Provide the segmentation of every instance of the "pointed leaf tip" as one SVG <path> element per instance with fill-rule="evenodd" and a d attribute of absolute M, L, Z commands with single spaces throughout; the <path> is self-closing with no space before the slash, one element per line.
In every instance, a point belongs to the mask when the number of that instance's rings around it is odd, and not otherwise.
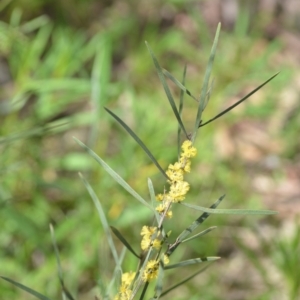
<path fill-rule="evenodd" d="M 43 300 L 50 300 L 49 298 L 30 288 L 24 285 L 9 278 L 2 276 L 0 276 L 0 278 L 9 282 L 19 288 L 30 294 L 38 299 Z"/>
<path fill-rule="evenodd" d="M 138 136 L 135 133 L 126 123 L 110 110 L 108 108 L 104 107 L 105 110 L 122 126 L 127 132 L 136 142 L 145 152 L 152 161 L 163 175 L 169 180 L 169 177 L 168 177 L 163 169 L 155 158 L 151 152 Z"/>
<path fill-rule="evenodd" d="M 177 121 L 185 135 L 188 139 L 188 135 L 185 128 L 178 111 L 172 95 L 168 85 L 165 79 L 165 77 L 163 73 L 163 71 L 153 51 L 147 42 L 146 44 L 154 65 L 156 69 L 158 76 L 163 87 L 167 97 L 170 105 L 177 120 Z"/>

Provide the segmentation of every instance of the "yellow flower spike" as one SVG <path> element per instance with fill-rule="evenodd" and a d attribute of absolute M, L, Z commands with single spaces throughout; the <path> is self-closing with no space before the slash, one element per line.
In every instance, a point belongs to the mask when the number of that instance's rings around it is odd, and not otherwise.
<path fill-rule="evenodd" d="M 122 274 L 122 285 L 123 283 L 125 284 L 129 286 L 130 286 L 130 285 L 134 278 L 136 273 L 131 271 L 129 272 L 125 272 L 127 273 Z"/>
<path fill-rule="evenodd" d="M 141 231 L 141 235 L 143 236 L 141 243 L 141 248 L 142 250 L 146 250 L 150 248 L 151 244 L 151 240 L 153 235 L 157 232 L 157 227 L 155 227 L 143 226 Z"/>
<path fill-rule="evenodd" d="M 143 226 L 141 231 L 141 235 L 144 236 L 150 236 L 150 237 L 157 231 L 157 227 Z"/>
<path fill-rule="evenodd" d="M 144 251 L 149 249 L 151 244 L 151 238 L 148 236 L 144 236 L 141 242 L 141 249 L 144 250 Z"/>
<path fill-rule="evenodd" d="M 142 280 L 145 282 L 149 282 L 157 278 L 158 274 L 159 264 L 159 262 L 155 260 L 149 260 L 146 266 L 142 276 Z"/>
<path fill-rule="evenodd" d="M 182 145 L 181 148 L 184 152 L 187 151 L 191 146 L 192 148 L 192 142 L 189 140 L 185 140 Z"/>
<path fill-rule="evenodd" d="M 114 300 L 129 300 L 131 296 L 132 292 L 129 288 L 134 278 L 136 273 L 131 271 L 132 272 L 129 272 L 122 274 L 121 285 L 118 293 L 114 298 Z"/>
<path fill-rule="evenodd" d="M 126 290 L 124 291 L 120 291 L 114 298 L 114 300 L 129 300 L 131 299 L 132 291 L 130 290 Z"/>
<path fill-rule="evenodd" d="M 156 250 L 160 249 L 161 245 L 162 245 L 162 241 L 161 241 L 157 239 L 155 239 L 152 244 L 153 246 Z"/>
<path fill-rule="evenodd" d="M 158 213 L 160 214 L 164 214 L 164 213 L 167 208 L 165 204 L 161 204 L 159 205 L 155 208 Z M 167 219 L 168 218 L 172 218 L 172 211 L 168 210 L 166 214 Z"/>
<path fill-rule="evenodd" d="M 181 169 L 181 164 L 178 162 L 177 161 L 174 165 L 170 164 L 168 168 L 169 170 L 176 171 L 180 171 Z"/>
<path fill-rule="evenodd" d="M 174 170 L 169 169 L 169 170 L 166 171 L 167 176 L 171 179 L 167 181 L 170 183 L 177 181 L 182 181 L 183 179 L 183 175 L 184 173 L 182 169 Z"/>
<path fill-rule="evenodd" d="M 182 147 L 181 147 L 183 151 L 181 154 L 181 157 L 186 157 L 188 158 L 195 157 L 197 153 L 197 149 L 196 148 L 192 146 L 192 142 L 188 140 L 186 140 L 182 145 Z"/>
<path fill-rule="evenodd" d="M 191 170 L 191 160 L 185 157 L 181 157 L 180 160 L 181 165 L 183 170 L 185 173 L 189 173 Z"/>
<path fill-rule="evenodd" d="M 165 193 L 164 199 L 165 201 L 163 202 L 168 203 L 173 202 L 173 198 L 171 197 L 169 193 L 167 193 L 166 195 Z"/>
<path fill-rule="evenodd" d="M 164 204 L 159 204 L 155 209 L 157 212 L 161 214 L 164 213 L 165 209 L 165 208 Z"/>
<path fill-rule="evenodd" d="M 163 194 L 160 194 L 156 195 L 156 200 L 159 201 L 163 201 L 164 197 L 164 195 Z"/>
<path fill-rule="evenodd" d="M 172 198 L 173 198 L 173 202 L 179 202 L 185 199 L 185 196 L 189 189 L 189 185 L 188 182 L 182 181 L 178 182 L 176 182 L 176 184 L 171 185 L 170 189 L 170 193 L 169 193 Z"/>
<path fill-rule="evenodd" d="M 173 214 L 172 211 L 169 210 L 166 214 L 167 219 L 168 218 L 172 218 Z"/>

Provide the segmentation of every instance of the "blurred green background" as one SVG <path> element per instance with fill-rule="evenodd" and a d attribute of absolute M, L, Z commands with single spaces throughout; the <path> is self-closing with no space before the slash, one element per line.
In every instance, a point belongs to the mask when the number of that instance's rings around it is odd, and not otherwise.
<path fill-rule="evenodd" d="M 0 201 L 0 274 L 29 286 L 53 299 L 61 299 L 61 293 L 49 228 L 50 222 L 54 225 L 67 287 L 77 299 L 94 299 L 101 296 L 99 286 L 108 282 L 112 275 L 114 264 L 96 210 L 77 172 L 82 172 L 91 184 L 105 208 L 110 224 L 118 228 L 138 250 L 140 242 L 139 230 L 143 224 L 151 224 L 152 216 L 112 179 L 72 138 L 78 138 L 94 150 L 141 195 L 148 198 L 147 177 L 153 179 L 157 193 L 163 190 L 165 180 L 138 146 L 102 108 L 108 107 L 121 117 L 141 138 L 164 168 L 177 159 L 176 143 L 177 125 L 144 42 L 148 41 L 162 66 L 180 80 L 187 63 L 187 86 L 195 95 L 199 95 L 206 64 L 218 22 L 222 22 L 222 29 L 213 71 L 214 82 L 211 99 L 202 119 L 207 120 L 235 102 L 279 70 L 279 76 L 233 111 L 202 129 L 196 142 L 198 153 L 189 176 L 191 190 L 186 201 L 203 206 L 211 205 L 222 193 L 227 195 L 220 208 L 275 209 L 279 215 L 268 217 L 211 216 L 201 229 L 217 224 L 218 229 L 202 238 L 179 247 L 171 262 L 196 257 L 221 255 L 222 259 L 194 279 L 164 298 L 171 299 L 258 299 L 300 299 L 300 155 L 300 71 L 300 8 L 295 1 L 236 1 L 191 1 L 171 0 L 167 1 L 25 0 L 1 0 L 0 5 L 0 145 L 1 154 Z M 167 225 L 173 239 L 198 216 L 199 212 L 174 208 L 174 217 Z M 0 299 L 33 299 L 33 297 L 4 281 L 0 281 Z M 190 98 L 186 98 L 183 119 L 187 129 L 192 130 L 197 106 Z M 164 287 L 172 285 L 197 269 L 187 268 L 168 274 Z M 136 261 L 127 253 L 123 269 L 133 269 Z M 170 82 L 172 93 L 178 97 L 180 91 Z"/>

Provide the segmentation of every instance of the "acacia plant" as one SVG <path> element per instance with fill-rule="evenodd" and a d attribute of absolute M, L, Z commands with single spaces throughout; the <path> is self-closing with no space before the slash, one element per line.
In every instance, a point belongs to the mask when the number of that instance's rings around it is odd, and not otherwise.
<path fill-rule="evenodd" d="M 152 299 L 157 299 L 202 272 L 203 268 L 174 286 L 164 290 L 162 282 L 167 270 L 184 266 L 206 262 L 212 262 L 220 258 L 215 256 L 189 259 L 185 261 L 170 263 L 172 255 L 179 245 L 192 239 L 198 238 L 216 228 L 215 226 L 194 234 L 195 230 L 201 225 L 210 214 L 243 214 L 247 215 L 256 214 L 273 214 L 273 211 L 263 210 L 216 209 L 226 195 L 222 195 L 209 209 L 204 207 L 184 202 L 186 195 L 190 189 L 190 185 L 184 178 L 185 174 L 191 172 L 191 159 L 197 155 L 197 150 L 194 145 L 199 129 L 220 117 L 244 101 L 276 76 L 276 74 L 234 104 L 206 122 L 202 122 L 202 114 L 209 100 L 210 94 L 210 79 L 220 28 L 219 23 L 211 51 L 199 99 L 192 94 L 185 86 L 186 67 L 184 71 L 183 80 L 179 81 L 167 71 L 162 69 L 150 46 L 145 42 L 148 49 L 159 77 L 178 123 L 178 160 L 168 166 L 167 171 L 163 169 L 147 147 L 128 125 L 106 107 L 106 110 L 129 134 L 145 152 L 163 175 L 167 183 L 163 191 L 155 195 L 153 184 L 149 177 L 148 182 L 149 192 L 152 204 L 147 201 L 135 191 L 113 170 L 97 155 L 85 145 L 77 140 L 80 145 L 99 162 L 105 170 L 135 198 L 142 204 L 149 208 L 154 217 L 154 222 L 151 226 L 145 225 L 141 228 L 141 238 L 140 246 L 142 254 L 138 254 L 121 233 L 115 227 L 109 227 L 130 252 L 138 258 L 136 270 L 121 270 L 121 259 L 117 254 L 111 238 L 111 251 L 115 253 L 116 273 L 120 275 L 119 288 L 113 300 L 144 299 L 149 288 L 149 282 L 157 281 L 152 292 Z M 173 217 L 172 205 L 183 205 L 190 208 L 201 211 L 201 215 L 175 239 L 171 239 L 171 232 L 165 232 L 164 225 L 167 220 Z M 186 94 L 197 101 L 198 105 L 193 132 L 188 134 L 181 117 L 183 106 L 183 97 Z M 166 77 L 173 81 L 181 90 L 178 108 L 175 102 L 166 81 Z M 99 201 L 96 197 L 87 181 L 81 176 L 93 199 L 103 215 L 102 209 L 99 205 Z M 110 294 L 109 288 L 103 292 L 103 297 L 108 299 Z M 107 220 L 102 220 L 103 225 L 107 224 Z M 185 137 L 181 142 L 181 135 Z M 108 227 L 106 232 L 110 232 Z"/>
<path fill-rule="evenodd" d="M 160 165 L 157 160 L 142 141 L 129 126 L 110 110 L 105 108 L 108 113 L 121 125 L 146 153 L 162 174 L 166 183 L 164 190 L 156 194 L 151 179 L 148 179 L 149 201 L 145 199 L 139 194 L 99 156 L 79 140 L 75 139 L 114 179 L 118 183 L 143 205 L 147 207 L 154 218 L 154 223 L 142 226 L 140 233 L 142 237 L 139 243 L 141 251 L 133 250 L 137 245 L 131 245 L 116 227 L 109 226 L 100 202 L 94 191 L 86 179 L 80 173 L 80 176 L 93 200 L 100 217 L 116 266 L 110 284 L 101 288 L 101 299 L 127 300 L 136 299 L 149 299 L 158 299 L 189 280 L 207 268 L 205 267 L 181 281 L 168 288 L 163 287 L 163 279 L 167 274 L 168 270 L 185 266 L 207 262 L 212 262 L 220 258 L 214 256 L 191 259 L 179 262 L 172 262 L 172 255 L 179 246 L 188 241 L 201 237 L 216 228 L 215 225 L 197 233 L 196 229 L 212 214 L 235 214 L 254 215 L 261 214 L 266 215 L 275 213 L 274 211 L 264 210 L 216 209 L 225 196 L 221 196 L 208 208 L 185 202 L 186 195 L 190 189 L 190 185 L 185 179 L 186 172 L 190 174 L 192 158 L 197 155 L 197 149 L 193 146 L 200 128 L 220 117 L 247 99 L 276 76 L 274 75 L 237 102 L 207 121 L 202 121 L 202 114 L 208 104 L 211 89 L 210 78 L 220 31 L 219 23 L 205 73 L 200 96 L 196 98 L 185 86 L 186 68 L 184 68 L 182 83 L 167 71 L 162 69 L 150 46 L 146 44 L 167 97 L 178 123 L 178 160 L 170 164 L 166 171 Z M 201 212 L 198 218 L 191 223 L 189 227 L 184 229 L 180 235 L 174 238 L 171 231 L 165 233 L 164 224 L 173 217 L 172 206 L 181 205 Z M 183 99 L 185 94 L 197 101 L 197 111 L 192 132 L 188 134 L 181 117 L 183 106 Z M 136 268 L 132 270 L 122 270 L 122 264 L 126 249 L 137 258 Z M 74 299 L 65 286 L 63 281 L 58 252 L 53 232 L 51 229 L 59 271 L 59 276 L 63 293 L 67 299 Z M 168 78 L 178 86 L 181 91 L 179 105 L 176 105 L 165 78 Z M 6 277 L 1 277 L 14 284 L 40 299 L 48 299 L 47 297 Z M 119 254 L 116 249 L 111 232 L 124 244 L 124 250 Z M 149 282 L 155 282 L 154 290 L 150 290 Z"/>

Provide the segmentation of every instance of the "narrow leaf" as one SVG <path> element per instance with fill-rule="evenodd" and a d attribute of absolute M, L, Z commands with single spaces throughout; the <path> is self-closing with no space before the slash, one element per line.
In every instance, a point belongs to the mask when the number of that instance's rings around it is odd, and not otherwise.
<path fill-rule="evenodd" d="M 35 18 L 29 21 L 24 24 L 22 24 L 19 28 L 20 31 L 27 34 L 32 32 L 44 26 L 48 23 L 49 23 L 49 17 L 45 15 L 41 15 L 41 16 Z M 42 39 L 41 44 L 43 41 Z M 43 44 L 42 44 L 43 46 L 45 45 Z M 38 57 L 40 57 L 39 55 Z M 48 39 L 48 36 L 47 37 Z"/>
<path fill-rule="evenodd" d="M 116 236 L 124 245 L 129 251 L 139 259 L 140 259 L 140 257 L 134 250 L 124 237 L 115 227 L 111 226 L 110 227 L 111 229 Z"/>
<path fill-rule="evenodd" d="M 15 281 L 9 278 L 2 276 L 0 276 L 0 278 L 1 278 L 11 283 L 17 287 L 36 297 L 37 299 L 44 300 L 50 300 L 49 298 L 30 288 Z"/>
<path fill-rule="evenodd" d="M 181 145 L 180 137 L 181 133 L 181 127 L 178 123 L 177 137 L 177 141 L 178 155 L 178 161 L 180 157 Z M 182 115 L 183 105 L 184 93 L 184 92 L 185 91 L 181 90 L 179 102 L 179 112 L 180 118 Z M 186 72 L 187 68 L 186 65 L 185 65 L 183 73 L 183 77 L 182 82 L 183 86 L 185 84 Z"/>
<path fill-rule="evenodd" d="M 188 95 L 196 101 L 198 102 L 197 98 L 193 96 L 189 90 L 185 87 L 184 83 L 180 83 L 173 75 L 166 70 L 164 69 L 162 69 L 164 75 L 167 77 L 180 88 L 182 92 L 186 93 Z M 186 70 L 186 67 L 185 68 Z"/>
<path fill-rule="evenodd" d="M 207 67 L 206 69 L 203 83 L 200 96 L 198 109 L 195 123 L 194 130 L 192 137 L 192 141 L 194 142 L 196 137 L 199 126 L 201 122 L 202 113 L 204 109 L 208 90 L 210 76 L 212 71 L 212 68 L 216 51 L 221 25 L 219 22 L 215 36 L 213 45 L 211 51 Z"/>
<path fill-rule="evenodd" d="M 103 209 L 101 203 L 98 198 L 93 189 L 88 182 L 83 176 L 80 172 L 79 175 L 84 184 L 92 199 L 96 208 L 102 225 L 107 238 L 110 249 L 114 258 L 116 265 L 119 260 L 116 248 L 114 244 L 113 240 L 107 220 Z"/>
<path fill-rule="evenodd" d="M 161 295 L 162 298 L 164 296 L 173 290 L 187 282 L 199 274 L 203 272 L 208 268 L 209 268 L 211 264 L 209 265 L 208 265 L 203 268 L 192 275 L 186 278 L 182 281 L 174 285 L 168 289 L 164 291 Z"/>
<path fill-rule="evenodd" d="M 164 176 L 168 179 L 169 179 L 162 167 L 159 164 L 148 148 L 146 146 L 141 140 L 120 118 L 107 108 L 105 108 L 106 111 L 117 120 L 119 124 L 123 126 L 123 127 L 132 137 L 138 144 L 146 153 L 152 161 Z"/>
<path fill-rule="evenodd" d="M 106 101 L 107 95 L 107 90 L 109 86 L 110 75 L 111 67 L 111 42 L 108 34 L 104 34 L 102 37 L 102 42 L 98 44 L 92 70 L 91 83 L 91 101 L 94 109 L 91 115 L 92 121 L 88 140 L 87 144 L 91 147 L 93 146 L 99 135 L 98 132 L 98 125 L 101 114 L 100 108 L 103 106 Z"/>
<path fill-rule="evenodd" d="M 212 209 L 199 206 L 186 203 L 179 203 L 187 207 L 202 211 L 211 214 L 224 214 L 243 215 L 268 215 L 277 214 L 277 212 L 276 211 L 266 210 L 262 210 L 242 209 Z"/>
<path fill-rule="evenodd" d="M 204 110 L 205 110 L 206 107 L 208 103 L 209 102 L 213 87 L 214 83 L 214 79 L 213 79 L 211 84 L 207 92 L 206 101 L 204 105 L 203 111 Z M 202 123 L 201 121 L 200 124 Z"/>
<path fill-rule="evenodd" d="M 178 123 L 188 139 L 188 135 L 183 124 L 180 116 L 173 98 L 171 94 L 170 90 L 165 79 L 162 69 L 159 64 L 158 61 L 148 43 L 146 41 L 146 45 L 151 56 L 156 69 L 160 80 L 163 86 L 168 99 Z"/>
<path fill-rule="evenodd" d="M 204 235 L 217 228 L 218 227 L 214 226 L 212 227 L 211 227 L 189 238 L 182 241 L 181 243 L 183 243 L 189 241 L 193 239 L 199 238 L 199 237 Z"/>
<path fill-rule="evenodd" d="M 279 74 L 279 72 L 278 72 L 262 84 L 253 90 L 244 97 L 232 105 L 228 108 L 223 111 L 211 119 L 205 122 L 200 124 L 199 127 L 205 126 L 206 125 L 217 119 L 231 110 L 247 99 L 256 92 L 269 82 Z"/>
<path fill-rule="evenodd" d="M 52 224 L 50 224 L 50 230 L 52 242 L 55 252 L 55 257 L 56 257 L 58 273 L 60 284 L 64 294 L 66 295 L 69 300 L 75 300 L 71 294 L 65 286 L 63 278 L 63 274 L 60 259 L 59 252 L 56 241 L 54 231 Z"/>
<path fill-rule="evenodd" d="M 201 214 L 195 221 L 178 236 L 175 243 L 171 245 L 170 244 L 166 254 L 169 256 L 172 254 L 185 238 L 189 235 L 199 226 L 207 219 L 210 214 L 205 212 L 206 213 Z M 211 209 L 215 209 L 221 202 L 224 199 L 225 195 L 224 193 L 215 203 L 213 203 L 210 207 Z"/>
<path fill-rule="evenodd" d="M 165 270 L 175 268 L 182 267 L 190 265 L 195 264 L 206 262 L 213 261 L 220 259 L 220 257 L 206 257 L 202 258 L 199 258 L 186 260 L 175 264 L 165 266 Z"/>
<path fill-rule="evenodd" d="M 50 230 L 52 242 L 55 253 L 56 258 L 57 262 L 58 273 L 60 281 L 62 282 L 63 280 L 62 270 L 60 261 L 59 252 L 56 241 L 54 233 L 53 225 L 51 223 L 50 226 Z"/>
<path fill-rule="evenodd" d="M 108 172 L 108 174 L 117 182 L 134 197 L 153 212 L 154 211 L 153 207 L 146 202 L 127 182 L 121 177 L 108 165 L 94 152 L 84 144 L 80 141 L 78 139 L 74 138 L 77 143 L 82 147 Z"/>
<path fill-rule="evenodd" d="M 181 242 L 182 240 L 192 232 L 201 224 L 207 219 L 210 214 L 210 213 L 205 212 L 199 216 L 192 224 L 181 233 L 177 240 Z M 211 205 L 210 209 L 214 210 L 221 202 L 225 197 L 225 194 L 224 194 L 214 203 Z"/>
<path fill-rule="evenodd" d="M 42 127 L 38 127 L 27 130 L 17 132 L 0 138 L 0 144 L 7 144 L 16 141 L 20 139 L 24 139 L 29 138 L 35 136 L 40 136 L 44 135 L 57 128 L 60 127 L 67 125 L 67 122 L 62 123 L 57 125 L 49 124 Z"/>

